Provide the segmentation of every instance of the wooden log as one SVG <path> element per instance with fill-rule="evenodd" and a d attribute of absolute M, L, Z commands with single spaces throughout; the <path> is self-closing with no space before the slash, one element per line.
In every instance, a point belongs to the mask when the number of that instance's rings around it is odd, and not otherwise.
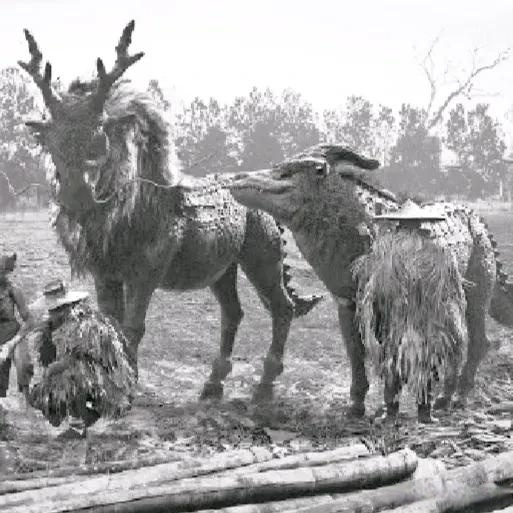
<path fill-rule="evenodd" d="M 336 449 L 328 451 L 312 452 L 299 453 L 272 460 L 254 464 L 243 468 L 218 473 L 217 476 L 232 475 L 235 473 L 244 473 L 263 472 L 271 470 L 281 470 L 302 467 L 319 466 L 370 456 L 369 450 L 365 444 L 358 443 L 352 445 L 340 447 Z"/>
<path fill-rule="evenodd" d="M 4 513 L 53 513 L 81 511 L 81 513 L 127 513 L 182 512 L 208 507 L 221 507 L 244 503 L 259 502 L 318 493 L 340 492 L 355 489 L 377 486 L 403 479 L 413 473 L 417 464 L 417 457 L 411 450 L 405 450 L 386 456 L 374 456 L 325 466 L 272 471 L 227 477 L 214 476 L 185 479 L 155 486 L 151 485 L 141 486 L 129 478 L 113 486 L 112 476 L 85 480 L 78 485 L 71 483 L 40 490 L 33 490 L 0 496 L 0 510 Z"/>
<path fill-rule="evenodd" d="M 110 488 L 118 486 L 122 487 L 131 480 L 141 486 L 150 484 L 154 485 L 158 483 L 193 477 L 217 472 L 222 470 L 251 465 L 256 462 L 261 463 L 273 457 L 271 450 L 261 447 L 255 447 L 251 449 L 232 451 L 217 454 L 208 458 L 199 458 L 154 465 L 112 475 L 91 477 L 87 476 L 44 477 L 22 480 L 3 480 L 0 484 L 0 495 L 62 485 L 68 483 L 78 483 L 93 479 L 100 484 L 108 480 Z"/>
<path fill-rule="evenodd" d="M 141 457 L 137 459 L 95 463 L 95 464 L 66 467 L 9 475 L 0 482 L 0 495 L 8 493 L 59 485 L 69 482 L 75 482 L 85 479 L 87 475 L 107 473 L 112 474 L 148 466 L 153 466 L 168 463 L 174 463 L 170 467 L 170 472 L 173 472 L 173 467 L 184 468 L 204 465 L 205 460 L 200 458 L 189 458 L 185 464 L 183 459 L 178 461 L 176 456 L 153 456 L 149 457 Z M 366 445 L 358 443 L 338 448 L 332 451 L 300 453 L 273 460 L 273 456 L 268 450 L 265 458 L 261 449 L 255 448 L 259 453 L 258 463 L 248 464 L 241 462 L 241 467 L 239 471 L 235 471 L 236 465 L 225 466 L 227 474 L 234 472 L 245 473 L 260 472 L 275 469 L 295 468 L 299 466 L 319 465 L 361 457 L 370 455 Z M 232 451 L 224 453 L 227 460 L 232 459 L 238 459 L 240 451 Z M 224 475 L 222 466 L 215 471 L 219 476 Z M 192 477 L 192 475 L 181 477 Z M 212 458 L 208 458 L 209 463 Z"/>
<path fill-rule="evenodd" d="M 502 401 L 502 402 L 487 409 L 487 413 L 494 414 L 509 413 L 513 413 L 513 401 Z"/>
<path fill-rule="evenodd" d="M 391 509 L 370 509 L 366 508 L 362 509 L 356 508 L 350 511 L 368 511 L 386 513 L 443 513 L 451 511 L 466 511 L 466 508 L 483 504 L 493 505 L 512 498 L 513 489 L 500 486 L 493 483 L 487 483 L 476 488 L 466 487 L 455 492 L 448 491 L 444 496 L 425 499 Z M 326 494 L 318 496 L 282 501 L 276 501 L 271 503 L 253 504 L 217 509 L 202 510 L 195 513 L 287 513 L 295 511 L 301 511 L 301 508 L 310 507 L 314 505 L 321 508 L 327 504 L 331 504 L 342 496 Z"/>
<path fill-rule="evenodd" d="M 168 463 L 175 463 L 177 467 L 192 466 L 200 466 L 205 463 L 205 459 L 199 458 L 188 458 L 188 464 L 174 456 L 159 456 L 141 457 L 137 459 L 106 462 L 69 467 L 65 467 L 8 475 L 0 483 L 0 494 L 58 485 L 68 482 L 82 480 L 83 476 L 106 473 L 112 474 L 148 466 L 153 466 Z M 273 455 L 268 451 L 265 458 L 261 449 L 255 448 L 259 453 L 259 462 L 243 466 L 238 472 L 245 473 L 260 472 L 275 469 L 295 468 L 299 466 L 308 466 L 321 465 L 370 455 L 368 449 L 364 444 L 358 443 L 329 451 L 298 453 L 281 458 L 273 459 Z M 231 458 L 238 459 L 241 450 L 223 453 L 227 459 Z M 229 474 L 237 471 L 235 466 L 229 466 L 224 473 Z M 215 471 L 219 476 L 224 475 L 223 468 Z"/>
<path fill-rule="evenodd" d="M 480 491 L 491 490 L 499 496 L 503 493 L 494 486 L 493 481 L 508 483 L 513 472 L 513 452 L 508 452 L 465 467 L 457 468 L 430 476 L 406 481 L 372 490 L 363 490 L 355 493 L 318 495 L 310 497 L 231 507 L 223 510 L 203 510 L 197 513 L 261 513 L 290 513 L 294 512 L 311 513 L 343 513 L 366 512 L 376 513 L 414 503 L 420 506 L 430 506 L 434 497 L 440 496 L 453 489 L 455 494 L 465 495 L 469 490 L 486 485 Z M 507 487 L 505 494 L 510 493 Z"/>
<path fill-rule="evenodd" d="M 319 505 L 317 506 L 328 504 L 333 502 L 335 496 L 330 494 L 323 494 L 312 497 L 303 497 L 278 501 L 253 504 L 246 504 L 222 508 L 197 510 L 195 513 L 279 513 L 296 511 L 304 507 L 314 504 Z"/>
<path fill-rule="evenodd" d="M 407 481 L 373 490 L 366 490 L 337 497 L 330 503 L 318 507 L 313 499 L 311 506 L 286 510 L 281 511 L 294 511 L 304 513 L 351 513 L 355 511 L 369 511 L 376 512 L 399 507 L 411 503 L 435 497 L 452 490 L 456 493 L 464 494 L 466 490 L 488 483 L 507 481 L 513 478 L 513 450 L 475 463 L 467 466 L 453 469 L 433 477 Z"/>
<path fill-rule="evenodd" d="M 40 478 L 48 478 L 67 477 L 71 475 L 83 475 L 85 476 L 94 474 L 107 473 L 112 474 L 121 472 L 127 470 L 134 470 L 142 467 L 174 462 L 185 461 L 175 454 L 165 455 L 139 456 L 135 459 L 125 460 L 117 460 L 72 466 L 64 466 L 53 468 L 48 468 L 26 472 L 11 474 L 7 476 L 10 481 L 25 480 Z M 187 462 L 194 460 L 199 462 L 201 458 L 187 458 Z"/>
<path fill-rule="evenodd" d="M 468 507 L 487 504 L 491 507 L 506 500 L 513 500 L 513 489 L 506 487 L 501 487 L 490 482 L 475 489 L 468 487 L 464 495 L 449 493 L 441 498 L 431 498 L 411 503 L 392 509 L 355 509 L 350 511 L 368 511 L 386 513 L 446 513 L 456 511 L 467 511 Z M 322 507 L 335 501 L 337 496 L 326 494 L 319 496 L 302 498 L 291 500 L 257 504 L 252 504 L 216 509 L 201 510 L 195 513 L 278 513 L 298 511 L 305 507 L 310 506 L 315 502 L 316 507 Z M 513 508 L 494 512 L 492 513 L 513 513 Z"/>
<path fill-rule="evenodd" d="M 488 509 L 500 503 L 513 501 L 513 488 L 506 486 L 500 486 L 493 483 L 486 483 L 477 487 L 470 487 L 468 486 L 457 489 L 448 490 L 443 494 L 437 497 L 420 501 L 397 507 L 398 508 L 384 510 L 382 513 L 446 513 L 454 511 L 466 511 L 470 508 L 474 509 L 478 507 L 487 505 Z"/>

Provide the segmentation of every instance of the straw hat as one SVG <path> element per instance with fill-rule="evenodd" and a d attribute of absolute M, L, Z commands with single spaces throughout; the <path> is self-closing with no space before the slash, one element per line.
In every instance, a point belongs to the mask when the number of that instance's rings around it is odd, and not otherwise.
<path fill-rule="evenodd" d="M 411 200 L 407 200 L 398 211 L 392 212 L 386 214 L 374 216 L 374 219 L 381 220 L 410 221 L 443 221 L 447 219 L 441 212 L 429 205 L 424 206 L 420 206 L 412 201 Z"/>
<path fill-rule="evenodd" d="M 45 310 L 50 311 L 55 310 L 63 306 L 76 303 L 89 297 L 89 293 L 85 291 L 68 291 L 62 280 L 55 280 L 45 285 L 42 296 L 40 297 L 30 305 L 31 309 L 38 311 Z"/>

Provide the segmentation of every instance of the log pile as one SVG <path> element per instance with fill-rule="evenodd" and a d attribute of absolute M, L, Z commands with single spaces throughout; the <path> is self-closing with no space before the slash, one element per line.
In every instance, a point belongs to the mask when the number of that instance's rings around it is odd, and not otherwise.
<path fill-rule="evenodd" d="M 232 451 L 201 459 L 162 463 L 126 470 L 130 466 L 117 463 L 110 472 L 90 475 L 82 468 L 72 475 L 26 476 L 19 475 L 0 484 L 0 511 L 7 513 L 55 513 L 70 512 L 109 513 L 144 513 L 194 511 L 204 513 L 333 513 L 337 512 L 438 513 L 458 511 L 511 511 L 513 506 L 513 453 L 505 453 L 468 466 L 449 470 L 436 466 L 436 472 L 419 472 L 419 461 L 413 451 L 404 449 L 385 456 L 370 454 L 364 445 L 357 444 L 329 451 L 298 454 L 275 459 L 269 449 L 256 447 L 249 450 Z"/>

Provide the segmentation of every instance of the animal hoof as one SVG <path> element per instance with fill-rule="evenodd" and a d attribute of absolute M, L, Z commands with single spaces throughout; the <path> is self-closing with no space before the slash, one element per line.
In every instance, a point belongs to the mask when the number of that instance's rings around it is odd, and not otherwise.
<path fill-rule="evenodd" d="M 363 418 L 365 415 L 365 405 L 362 403 L 353 403 L 349 408 L 347 412 L 347 416 L 351 418 Z"/>
<path fill-rule="evenodd" d="M 452 407 L 455 409 L 465 409 L 467 405 L 467 397 L 463 395 L 458 395 L 460 396 L 456 397 L 452 403 Z"/>
<path fill-rule="evenodd" d="M 430 406 L 426 404 L 422 404 L 418 406 L 418 412 L 417 419 L 419 423 L 426 424 L 435 424 L 439 422 L 437 418 L 432 415 L 432 410 Z"/>
<path fill-rule="evenodd" d="M 399 413 L 399 404 L 398 402 L 394 402 L 386 405 L 385 410 L 382 415 L 381 419 L 386 422 L 394 422 L 397 420 Z"/>
<path fill-rule="evenodd" d="M 437 410 L 446 410 L 450 408 L 451 402 L 450 398 L 443 396 L 441 396 L 436 399 L 434 403 L 433 408 Z"/>
<path fill-rule="evenodd" d="M 223 384 L 219 383 L 210 383 L 206 382 L 204 386 L 200 396 L 200 400 L 218 399 L 216 400 L 223 398 Z"/>
<path fill-rule="evenodd" d="M 273 384 L 264 384 L 260 383 L 256 388 L 253 395 L 252 400 L 253 403 L 261 403 L 268 402 L 272 401 L 274 394 L 273 395 L 274 389 Z"/>
<path fill-rule="evenodd" d="M 77 429 L 73 427 L 70 427 L 58 435 L 57 436 L 58 439 L 65 440 L 76 440 L 85 438 L 85 432 L 82 432 Z"/>
<path fill-rule="evenodd" d="M 435 417 L 430 414 L 419 414 L 417 419 L 419 423 L 426 424 L 437 424 L 439 423 L 439 419 Z"/>

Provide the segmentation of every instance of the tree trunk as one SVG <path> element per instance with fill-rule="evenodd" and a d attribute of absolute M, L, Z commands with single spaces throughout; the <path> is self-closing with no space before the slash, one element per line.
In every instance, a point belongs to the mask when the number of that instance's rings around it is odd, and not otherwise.
<path fill-rule="evenodd" d="M 101 477 L 85 480 L 77 484 L 71 483 L 40 490 L 33 490 L 0 496 L 0 510 L 4 513 L 51 513 L 79 511 L 93 513 L 129 513 L 179 512 L 208 507 L 219 507 L 327 492 L 337 492 L 378 486 L 405 478 L 413 473 L 417 464 L 417 457 L 411 450 L 405 450 L 386 456 L 376 456 L 319 467 L 301 468 L 222 477 L 213 476 L 181 480 L 158 485 L 142 485 L 133 479 L 130 472 L 126 472 L 123 479 L 118 482 L 113 481 L 114 476 Z"/>

